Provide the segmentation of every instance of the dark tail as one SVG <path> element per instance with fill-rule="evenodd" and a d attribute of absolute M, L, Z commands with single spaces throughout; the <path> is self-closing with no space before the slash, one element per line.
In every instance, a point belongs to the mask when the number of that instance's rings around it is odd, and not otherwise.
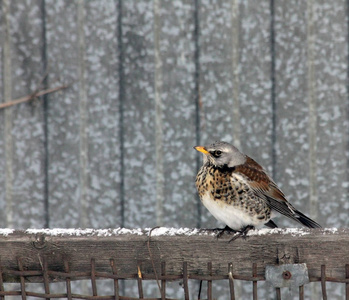
<path fill-rule="evenodd" d="M 268 221 L 268 222 L 264 224 L 266 226 L 270 228 L 277 228 L 278 226 L 271 220 Z"/>
<path fill-rule="evenodd" d="M 308 217 L 299 211 L 297 210 L 295 210 L 295 220 L 296 220 L 300 223 L 309 228 L 322 228 L 319 224 Z"/>

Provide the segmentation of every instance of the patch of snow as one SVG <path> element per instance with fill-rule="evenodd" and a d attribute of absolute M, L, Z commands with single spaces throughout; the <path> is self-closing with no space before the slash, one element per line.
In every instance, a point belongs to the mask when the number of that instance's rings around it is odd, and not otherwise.
<path fill-rule="evenodd" d="M 0 231 L 0 235 L 4 236 L 8 236 L 8 235 L 13 233 L 14 231 L 14 229 L 6 228 L 1 228 Z"/>
<path fill-rule="evenodd" d="M 155 229 L 147 228 L 146 227 L 146 232 L 147 230 L 149 236 L 151 230 L 151 236 L 168 236 L 183 235 L 192 236 L 190 235 L 195 235 L 206 234 L 203 232 L 200 233 L 200 230 L 195 228 L 194 229 L 190 228 L 172 228 L 161 227 L 157 228 L 153 228 Z"/>
<path fill-rule="evenodd" d="M 76 236 L 89 235 L 93 235 L 97 230 L 92 229 L 68 228 L 55 228 L 51 229 L 27 229 L 24 233 L 31 234 L 43 234 L 53 236 L 60 236 L 65 235 Z"/>
<path fill-rule="evenodd" d="M 323 234 L 329 234 L 327 233 L 331 234 L 338 233 L 338 228 L 324 228 L 323 230 Z"/>
<path fill-rule="evenodd" d="M 112 234 L 115 235 L 119 234 L 120 235 L 126 234 L 139 235 L 143 235 L 145 234 L 144 230 L 140 228 L 132 229 L 123 228 L 119 227 L 120 228 L 112 229 Z"/>
<path fill-rule="evenodd" d="M 141 228 L 135 229 L 118 228 L 116 229 L 93 229 L 89 228 L 85 229 L 75 228 L 54 228 L 52 229 L 27 229 L 24 233 L 31 234 L 43 234 L 53 236 L 60 236 L 64 235 L 77 236 L 91 235 L 92 236 L 100 236 L 98 237 L 126 234 L 132 234 L 143 235 L 144 233 Z"/>
<path fill-rule="evenodd" d="M 166 227 L 144 228 L 145 229 L 139 228 L 131 229 L 118 227 L 120 228 L 98 229 L 63 228 L 45 229 L 27 229 L 24 233 L 31 234 L 43 234 L 53 236 L 61 236 L 65 235 L 74 236 L 92 236 L 105 237 L 119 235 L 137 235 L 142 236 L 142 235 L 155 237 L 156 236 L 175 236 L 184 235 L 188 236 L 197 235 L 215 235 L 218 233 L 211 230 L 192 228 L 176 228 Z M 276 228 L 272 229 L 268 228 L 250 230 L 247 234 L 247 236 L 260 236 L 274 234 L 280 234 L 296 236 L 303 236 L 311 234 L 311 230 L 307 228 Z M 323 228 L 323 234 L 331 234 L 338 233 L 338 228 Z M 11 234 L 16 230 L 4 228 L 6 229 L 0 229 L 0 235 L 7 235 Z"/>
<path fill-rule="evenodd" d="M 146 229 L 139 228 L 133 229 L 123 228 L 119 228 L 121 227 L 113 229 L 92 229 L 68 228 L 40 229 L 29 229 L 25 230 L 25 233 L 30 234 L 43 234 L 53 236 L 60 236 L 64 235 L 77 236 L 82 236 L 87 235 L 103 237 L 103 236 L 124 235 L 144 235 L 149 236 L 151 231 L 151 236 L 168 236 L 185 235 L 189 236 L 194 235 L 215 235 L 216 233 L 212 231 L 208 231 L 203 229 L 191 228 L 169 228 L 165 227 L 151 228 L 144 228 Z"/>
<path fill-rule="evenodd" d="M 271 229 L 267 228 L 262 228 L 264 229 L 252 230 L 247 233 L 247 236 L 251 236 L 255 235 L 259 236 L 271 234 L 286 234 L 284 235 L 290 234 L 293 236 L 302 236 L 310 234 L 310 232 L 303 228 L 275 228 Z"/>

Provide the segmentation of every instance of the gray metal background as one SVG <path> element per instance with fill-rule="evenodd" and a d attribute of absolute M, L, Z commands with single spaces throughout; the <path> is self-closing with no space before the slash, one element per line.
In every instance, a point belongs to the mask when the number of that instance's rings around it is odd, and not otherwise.
<path fill-rule="evenodd" d="M 47 71 L 48 79 L 43 82 L 44 87 L 72 84 L 68 89 L 43 97 L 39 100 L 0 111 L 0 226 L 17 228 L 66 227 L 151 227 L 157 225 L 172 227 L 215 227 L 219 225 L 198 202 L 194 181 L 202 157 L 191 148 L 199 143 L 206 144 L 218 139 L 233 143 L 267 168 L 289 199 L 297 208 L 313 217 L 325 227 L 344 227 L 349 225 L 348 176 L 349 150 L 348 38 L 348 1 L 286 0 L 255 1 L 163 0 L 68 1 L 58 0 L 0 0 L 0 102 L 6 102 L 31 93 Z M 281 218 L 275 221 L 281 226 L 298 226 Z"/>

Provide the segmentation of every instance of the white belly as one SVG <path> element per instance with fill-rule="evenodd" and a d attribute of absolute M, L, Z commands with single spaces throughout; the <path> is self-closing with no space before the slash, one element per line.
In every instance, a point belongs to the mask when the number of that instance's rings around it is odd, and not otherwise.
<path fill-rule="evenodd" d="M 224 223 L 232 229 L 236 230 L 240 230 L 248 225 L 252 225 L 256 227 L 261 226 L 267 221 L 265 220 L 260 220 L 252 216 L 247 212 L 242 211 L 240 208 L 229 205 L 219 200 L 215 201 L 210 198 L 209 191 L 202 197 L 202 201 L 204 205 L 217 220 Z"/>

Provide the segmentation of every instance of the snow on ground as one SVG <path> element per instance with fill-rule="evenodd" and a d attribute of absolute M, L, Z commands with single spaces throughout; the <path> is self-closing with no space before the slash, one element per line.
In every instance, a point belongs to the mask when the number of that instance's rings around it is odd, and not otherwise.
<path fill-rule="evenodd" d="M 173 236 L 212 235 L 216 235 L 217 232 L 212 230 L 192 228 L 177 228 L 169 227 L 139 228 L 131 229 L 118 227 L 120 228 L 98 229 L 64 228 L 42 229 L 29 229 L 25 230 L 25 234 L 43 234 L 53 236 L 61 236 L 65 235 L 70 236 L 93 236 L 104 237 L 122 235 L 136 235 L 143 236 L 141 235 L 149 236 L 149 233 L 152 237 L 165 236 Z M 290 234 L 293 236 L 303 236 L 311 234 L 311 230 L 306 228 L 276 228 L 272 229 L 264 228 L 262 229 L 257 229 L 249 231 L 247 235 L 250 236 L 261 236 L 273 234 Z M 23 231 L 7 228 L 0 229 L 0 236 L 7 236 L 14 233 Z M 326 228 L 321 230 L 323 234 L 332 234 L 339 233 L 339 228 Z"/>

